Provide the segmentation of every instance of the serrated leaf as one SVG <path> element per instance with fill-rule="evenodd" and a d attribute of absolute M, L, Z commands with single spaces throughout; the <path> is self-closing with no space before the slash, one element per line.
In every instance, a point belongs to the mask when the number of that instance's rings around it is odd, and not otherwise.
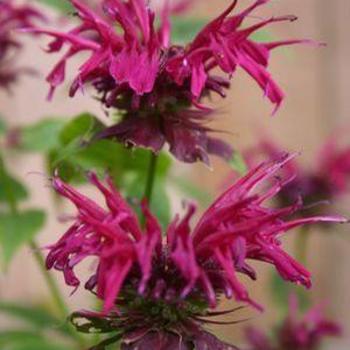
<path fill-rule="evenodd" d="M 235 151 L 230 161 L 228 162 L 232 169 L 242 176 L 246 174 L 248 170 L 247 165 L 243 157 L 239 152 Z"/>
<path fill-rule="evenodd" d="M 45 119 L 38 122 L 33 125 L 28 126 L 21 128 L 20 141 L 20 148 L 26 151 L 39 152 L 46 152 L 58 146 L 59 144 L 59 135 L 64 125 L 64 121 L 60 119 L 48 118 L 50 119 Z"/>
<path fill-rule="evenodd" d="M 0 213 L 0 240 L 2 251 L 1 257 L 6 268 L 14 255 L 21 246 L 29 242 L 37 234 L 44 224 L 45 218 L 45 212 L 38 210 L 29 210 L 19 213 Z"/>
<path fill-rule="evenodd" d="M 19 320 L 23 322 L 27 325 L 36 329 L 42 330 L 45 329 L 49 329 L 60 332 L 64 334 L 69 334 L 69 330 L 67 324 L 58 319 L 54 316 L 46 309 L 40 306 L 34 306 L 22 305 L 9 302 L 5 302 L 1 301 L 0 304 L 0 313 Z"/>
<path fill-rule="evenodd" d="M 89 113 L 82 113 L 71 120 L 65 125 L 60 134 L 60 140 L 63 145 L 67 145 L 75 140 L 79 139 L 81 142 L 86 141 L 90 141 L 90 137 L 95 133 L 99 131 L 103 128 L 103 124 L 93 115 Z"/>
<path fill-rule="evenodd" d="M 70 2 L 69 0 L 35 0 L 47 6 L 52 8 L 57 11 L 63 14 L 73 14 L 74 12 L 74 8 Z"/>

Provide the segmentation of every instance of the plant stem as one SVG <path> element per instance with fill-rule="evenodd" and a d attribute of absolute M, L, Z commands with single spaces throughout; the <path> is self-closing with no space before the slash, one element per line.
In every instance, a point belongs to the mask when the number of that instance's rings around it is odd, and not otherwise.
<path fill-rule="evenodd" d="M 49 290 L 52 298 L 60 315 L 63 319 L 67 318 L 69 314 L 69 310 L 65 303 L 58 286 L 55 280 L 46 268 L 45 264 L 45 260 L 43 255 L 39 247 L 35 241 L 29 241 L 29 246 L 33 252 L 35 260 L 45 280 Z M 6 183 L 7 181 L 7 176 L 3 160 L 0 153 L 0 175 L 5 181 L 4 185 L 7 201 L 8 206 L 11 214 L 15 216 L 18 215 L 18 209 L 16 200 L 13 193 L 11 185 Z M 69 327 L 70 334 L 77 342 L 79 346 L 83 349 L 85 348 L 85 343 L 83 338 L 71 327 Z"/>
<path fill-rule="evenodd" d="M 29 241 L 29 245 L 33 252 L 34 257 L 41 272 L 44 278 L 51 293 L 52 298 L 61 316 L 61 317 L 65 318 L 69 315 L 69 311 L 60 293 L 59 288 L 56 282 L 52 276 L 48 271 L 45 266 L 45 260 L 43 256 L 37 243 L 33 240 Z"/>
<path fill-rule="evenodd" d="M 46 284 L 51 294 L 51 296 L 56 306 L 57 310 L 60 314 L 63 319 L 67 319 L 70 312 L 66 304 L 65 303 L 58 286 L 55 280 L 46 268 L 45 264 L 45 260 L 43 255 L 37 243 L 33 239 L 29 243 L 30 249 L 31 247 L 36 262 L 46 282 Z M 71 336 L 76 340 L 78 345 L 81 349 L 85 349 L 85 342 L 83 338 L 74 330 L 72 326 L 69 326 L 69 331 Z"/>
<path fill-rule="evenodd" d="M 144 199 L 148 200 L 148 205 L 151 205 L 152 196 L 153 192 L 155 176 L 156 174 L 157 162 L 158 158 L 156 154 L 152 152 L 151 153 L 150 161 L 149 165 L 147 177 L 145 190 L 144 195 Z"/>

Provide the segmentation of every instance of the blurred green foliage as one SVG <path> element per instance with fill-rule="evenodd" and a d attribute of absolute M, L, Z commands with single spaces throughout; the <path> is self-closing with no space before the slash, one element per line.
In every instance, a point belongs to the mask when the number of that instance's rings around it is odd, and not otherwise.
<path fill-rule="evenodd" d="M 36 0 L 36 1 L 53 9 L 57 11 L 62 14 L 73 14 L 74 12 L 74 8 L 70 2 L 69 0 Z"/>
<path fill-rule="evenodd" d="M 15 253 L 25 244 L 29 243 L 42 227 L 45 220 L 45 212 L 38 210 L 33 210 L 19 211 L 17 207 L 18 203 L 28 198 L 28 192 L 24 185 L 8 173 L 0 153 L 0 203 L 4 204 L 0 208 L 0 241 L 1 261 L 4 268 L 6 269 Z"/>
<path fill-rule="evenodd" d="M 230 166 L 238 175 L 243 176 L 247 173 L 248 169 L 247 165 L 244 158 L 240 152 L 234 151 L 233 155 L 231 159 L 228 163 Z"/>
<path fill-rule="evenodd" d="M 7 267 L 17 250 L 23 245 L 30 242 L 40 230 L 42 228 L 45 221 L 45 212 L 38 210 L 28 210 L 18 213 L 0 213 L 0 240 L 2 249 L 2 253 L 1 257 L 5 268 Z"/>
<path fill-rule="evenodd" d="M 16 329 L 0 330 L 0 350 L 71 350 L 76 349 L 72 344 L 71 333 L 69 329 L 67 321 L 63 321 L 50 312 L 50 309 L 39 305 L 23 305 L 16 303 L 4 302 L 0 302 L 0 313 L 10 319 L 17 321 L 18 325 Z"/>

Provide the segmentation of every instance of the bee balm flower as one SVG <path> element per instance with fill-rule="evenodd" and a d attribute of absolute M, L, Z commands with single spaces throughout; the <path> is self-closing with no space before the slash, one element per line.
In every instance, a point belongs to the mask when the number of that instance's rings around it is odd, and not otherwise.
<path fill-rule="evenodd" d="M 53 186 L 59 194 L 73 202 L 78 211 L 74 222 L 58 242 L 50 247 L 46 267 L 62 271 L 68 285 L 78 288 L 80 281 L 73 269 L 89 256 L 97 259 L 97 267 L 84 286 L 104 301 L 104 311 L 106 327 L 121 327 L 126 333 L 122 335 L 126 343 L 135 345 L 122 349 L 136 349 L 142 343 L 156 344 L 162 341 L 177 344 L 183 339 L 187 339 L 189 343 L 202 342 L 203 346 L 195 349 L 206 349 L 205 344 L 218 341 L 200 331 L 202 322 L 208 322 L 203 317 L 210 316 L 209 308 L 215 308 L 220 297 L 234 298 L 260 308 L 251 298 L 237 275 L 244 274 L 255 279 L 256 273 L 248 261 L 255 260 L 272 264 L 284 279 L 311 287 L 311 274 L 283 250 L 280 239 L 284 233 L 296 227 L 321 221 L 334 222 L 346 222 L 342 217 L 329 216 L 289 219 L 302 205 L 299 201 L 289 207 L 274 210 L 264 203 L 277 194 L 287 182 L 278 182 L 266 190 L 259 190 L 255 187 L 264 183 L 293 158 L 286 154 L 279 161 L 263 163 L 237 182 L 216 200 L 202 216 L 194 227 L 190 227 L 190 220 L 195 212 L 195 205 L 189 205 L 187 214 L 181 219 L 177 216 L 169 226 L 164 237 L 157 220 L 144 202 L 142 208 L 146 221 L 145 229 L 141 227 L 135 213 L 123 199 L 109 178 L 105 186 L 93 173 L 89 176 L 91 183 L 96 186 L 105 198 L 106 208 L 99 205 L 56 177 L 53 180 Z M 95 316 L 77 314 L 87 319 Z M 221 349 L 213 346 L 208 349 Z"/>
<path fill-rule="evenodd" d="M 290 299 L 290 305 L 289 314 L 283 323 L 277 330 L 276 339 L 271 339 L 263 332 L 257 329 L 251 328 L 247 329 L 247 338 L 250 345 L 249 350 L 316 350 L 320 349 L 321 344 L 324 338 L 332 336 L 341 336 L 341 329 L 339 325 L 332 321 L 327 319 L 323 314 L 322 306 L 317 306 L 311 309 L 301 318 L 298 317 L 298 305 L 296 297 L 292 296 Z"/>
<path fill-rule="evenodd" d="M 215 201 L 192 229 L 189 222 L 195 211 L 195 205 L 190 205 L 184 218 L 176 217 L 168 228 L 164 239 L 159 223 L 143 202 L 142 209 L 146 219 L 146 227 L 142 229 L 134 212 L 122 198 L 108 178 L 106 187 L 93 173 L 89 176 L 91 183 L 95 185 L 104 196 L 107 207 L 103 207 L 81 194 L 57 177 L 53 178 L 53 186 L 58 193 L 71 201 L 77 207 L 78 212 L 74 223 L 57 243 L 49 247 L 50 252 L 47 258 L 47 267 L 63 271 L 67 285 L 77 287 L 81 283 L 73 271 L 77 264 L 88 257 L 97 257 L 98 267 L 85 286 L 92 291 L 96 288 L 97 294 L 105 303 L 105 312 L 117 306 L 119 298 L 130 288 L 145 298 L 154 298 L 175 302 L 198 296 L 206 301 L 211 307 L 215 307 L 219 295 L 224 294 L 229 298 L 234 297 L 238 300 L 256 305 L 250 298 L 245 288 L 238 278 L 239 273 L 255 278 L 254 268 L 248 264 L 248 260 L 256 260 L 273 264 L 284 279 L 311 287 L 310 273 L 282 250 L 280 238 L 284 233 L 296 227 L 321 221 L 334 222 L 346 222 L 344 218 L 333 216 L 312 217 L 293 220 L 287 219 L 303 206 L 299 201 L 289 207 L 275 209 L 263 204 L 275 195 L 287 184 L 279 181 L 267 190 L 257 191 L 255 187 L 264 182 L 291 160 L 292 156 L 286 155 L 281 159 L 275 162 L 262 163 L 230 188 Z"/>
<path fill-rule="evenodd" d="M 200 160 L 208 163 L 208 153 L 227 158 L 232 157 L 232 148 L 220 140 L 207 135 L 213 131 L 206 124 L 213 113 L 203 105 L 202 100 L 213 92 L 225 98 L 225 90 L 229 88 L 231 78 L 239 67 L 246 71 L 257 83 L 263 89 L 264 93 L 277 108 L 283 100 L 283 93 L 273 79 L 268 71 L 270 52 L 277 47 L 303 42 L 298 40 L 258 43 L 252 39 L 252 34 L 271 23 L 295 20 L 294 16 L 274 17 L 243 28 L 243 23 L 257 7 L 267 4 L 268 0 L 258 0 L 245 10 L 237 14 L 232 14 L 238 1 L 234 1 L 223 13 L 207 25 L 196 37 L 193 41 L 184 46 L 175 45 L 171 42 L 170 7 L 167 1 L 158 21 L 155 13 L 147 4 L 146 0 L 103 0 L 105 16 L 101 17 L 78 0 L 71 0 L 82 23 L 65 33 L 50 30 L 36 29 L 35 32 L 46 34 L 56 38 L 49 46 L 49 52 L 60 52 L 64 46 L 68 46 L 68 50 L 56 65 L 47 78 L 51 86 L 50 98 L 54 91 L 65 79 L 65 68 L 68 60 L 82 51 L 89 52 L 89 57 L 80 67 L 77 75 L 71 86 L 70 95 L 74 96 L 77 90 L 92 83 L 105 106 L 119 109 L 121 121 L 102 132 L 98 137 L 108 137 L 115 138 L 129 146 L 146 147 L 157 153 L 167 142 L 172 153 L 179 159 L 186 162 L 193 162 Z M 219 77 L 214 73 L 216 68 L 224 74 Z M 181 10 L 181 7 L 171 9 L 175 11 Z"/>
<path fill-rule="evenodd" d="M 43 16 L 36 10 L 30 6 L 26 5 L 17 5 L 13 0 L 0 0 L 0 87 L 3 88 L 8 89 L 12 83 L 16 81 L 19 73 L 24 72 L 28 72 L 29 70 L 24 68 L 20 69 L 14 68 L 13 63 L 15 53 L 20 50 L 22 46 L 15 36 L 14 30 L 25 27 L 33 27 L 35 19 L 43 20 Z"/>
<path fill-rule="evenodd" d="M 281 170 L 280 175 L 285 178 L 295 174 L 294 179 L 280 191 L 276 197 L 281 205 L 285 205 L 294 201 L 301 196 L 305 204 L 311 210 L 303 212 L 306 214 L 309 212 L 321 214 L 325 211 L 325 207 L 316 204 L 328 201 L 332 203 L 347 194 L 349 189 L 350 169 L 350 147 L 347 145 L 342 145 L 341 134 L 336 132 L 321 146 L 314 158 L 314 164 L 305 168 L 300 163 L 295 160 L 291 162 Z M 279 146 L 270 140 L 264 139 L 256 146 L 246 152 L 246 158 L 248 163 L 254 167 L 259 160 L 260 156 L 276 159 L 280 157 L 283 152 Z"/>

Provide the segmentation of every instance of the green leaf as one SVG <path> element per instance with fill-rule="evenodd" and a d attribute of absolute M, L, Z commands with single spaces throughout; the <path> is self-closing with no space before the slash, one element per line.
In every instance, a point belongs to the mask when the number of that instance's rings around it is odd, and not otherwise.
<path fill-rule="evenodd" d="M 18 214 L 12 213 L 0 213 L 0 241 L 2 249 L 2 258 L 5 268 L 6 268 L 14 255 L 21 246 L 29 242 L 38 232 L 43 226 L 45 219 L 45 212 L 38 210 L 28 210 Z"/>
<path fill-rule="evenodd" d="M 164 231 L 167 228 L 171 219 L 171 211 L 169 198 L 167 194 L 166 187 L 166 180 L 162 177 L 156 176 L 152 193 L 152 197 L 151 204 L 150 208 L 152 212 L 158 219 Z M 140 202 L 143 198 L 144 193 L 145 189 L 146 177 L 144 176 L 140 176 L 139 174 L 131 173 L 125 180 L 122 187 L 124 190 L 124 196 L 129 199 L 133 205 L 135 202 L 134 209 L 138 213 L 140 220 L 142 216 L 140 208 Z"/>
<path fill-rule="evenodd" d="M 146 172 L 148 168 L 150 151 L 139 149 L 132 150 L 125 148 L 125 146 L 113 140 L 101 140 L 90 143 L 84 143 L 78 137 L 61 149 L 51 153 L 49 161 L 49 166 L 50 172 L 57 169 L 60 175 L 67 181 L 80 182 L 83 180 L 84 172 L 93 170 L 100 175 L 105 174 L 107 170 L 115 179 L 117 184 L 122 182 L 123 177 L 131 172 L 139 174 L 141 176 L 146 176 Z M 158 157 L 157 166 L 157 176 L 161 177 L 165 177 L 168 173 L 172 163 L 171 158 L 164 153 L 160 153 Z"/>
<path fill-rule="evenodd" d="M 169 197 L 166 190 L 166 181 L 162 178 L 156 177 L 153 192 L 151 204 L 151 210 L 160 222 L 163 229 L 164 233 L 169 224 L 171 219 L 171 209 Z"/>
<path fill-rule="evenodd" d="M 60 150 L 50 154 L 49 165 L 50 173 L 52 174 L 54 170 L 58 170 L 59 175 L 63 180 L 76 183 L 85 182 L 85 175 L 86 171 L 94 171 L 101 175 L 105 174 L 107 170 L 112 174 L 120 173 L 123 169 L 123 163 L 125 152 L 121 145 L 109 140 L 101 140 L 91 144 L 83 145 L 77 140 L 73 140 L 72 142 Z"/>
<path fill-rule="evenodd" d="M 248 170 L 247 165 L 243 157 L 239 152 L 235 151 L 233 155 L 231 160 L 229 160 L 229 164 L 233 170 L 237 172 L 238 174 L 243 176 L 244 175 L 246 174 Z"/>
<path fill-rule="evenodd" d="M 57 11 L 64 14 L 70 14 L 74 13 L 74 8 L 70 2 L 69 0 L 35 0 L 47 6 L 52 8 Z"/>
<path fill-rule="evenodd" d="M 14 178 L 6 174 L 1 175 L 1 171 L 0 173 L 0 202 L 9 202 L 9 192 L 11 192 L 11 196 L 16 202 L 27 199 L 28 197 L 28 192 L 24 186 L 24 185 Z"/>
<path fill-rule="evenodd" d="M 186 17 L 174 17 L 171 19 L 172 25 L 172 42 L 177 44 L 181 44 L 186 43 L 192 41 L 204 26 L 208 23 L 207 19 L 192 18 Z"/>
<path fill-rule="evenodd" d="M 129 170 L 133 170 L 137 171 L 141 175 L 146 176 L 148 170 L 150 159 L 150 151 L 145 149 L 139 148 L 134 149 L 131 153 L 129 149 L 124 148 L 124 158 L 123 165 L 124 169 Z M 163 152 L 158 154 L 157 160 L 156 175 L 160 177 L 166 177 L 171 167 L 172 163 L 170 156 Z"/>
<path fill-rule="evenodd" d="M 20 146 L 23 150 L 35 152 L 46 152 L 58 146 L 59 144 L 59 134 L 63 127 L 65 121 L 58 119 L 51 118 L 49 119 L 44 119 L 33 125 L 22 128 L 21 132 L 20 141 Z"/>
<path fill-rule="evenodd" d="M 172 28 L 172 41 L 176 44 L 182 44 L 187 43 L 193 40 L 196 36 L 208 23 L 208 19 L 204 18 L 183 17 L 175 16 L 171 18 Z M 257 42 L 267 42 L 275 40 L 273 36 L 269 31 L 265 30 L 260 30 L 253 33 L 249 38 Z"/>
<path fill-rule="evenodd" d="M 8 349 L 12 348 L 8 346 L 12 346 L 17 343 L 25 343 L 29 341 L 35 340 L 42 339 L 42 336 L 38 334 L 39 333 L 35 331 L 21 330 L 9 330 L 5 331 L 1 331 L 0 334 L 0 348 L 3 349 Z"/>
<path fill-rule="evenodd" d="M 47 340 L 43 339 L 33 339 L 22 343 L 18 343 L 16 344 L 12 347 L 7 350 L 61 350 L 69 350 L 74 348 L 70 348 L 65 345 L 61 344 L 62 345 L 55 343 L 51 343 Z M 8 349 L 3 349 L 6 350 Z"/>
<path fill-rule="evenodd" d="M 269 31 L 265 30 L 260 30 L 258 31 L 253 33 L 250 37 L 250 39 L 254 40 L 254 41 L 263 43 L 264 42 L 270 42 L 275 40 L 273 36 Z"/>
<path fill-rule="evenodd" d="M 66 182 L 82 183 L 86 182 L 86 178 L 77 165 L 70 162 L 66 160 L 62 159 L 58 161 L 60 155 L 58 150 L 52 150 L 46 157 L 46 166 L 48 174 L 53 175 L 57 171 L 62 180 Z"/>
<path fill-rule="evenodd" d="M 275 305 L 279 307 L 283 312 L 283 313 L 287 312 L 288 308 L 288 302 L 289 296 L 292 291 L 291 286 L 291 284 L 282 279 L 278 273 L 274 271 L 273 272 L 271 276 L 270 286 L 273 299 Z"/>
<path fill-rule="evenodd" d="M 93 115 L 89 113 L 82 113 L 71 120 L 65 125 L 60 134 L 60 140 L 63 145 L 67 145 L 75 140 L 79 139 L 81 142 L 86 141 L 90 141 L 91 136 L 103 128 L 103 124 Z"/>
<path fill-rule="evenodd" d="M 272 299 L 276 306 L 280 309 L 283 318 L 288 311 L 289 299 L 291 294 L 297 295 L 299 302 L 299 306 L 300 310 L 306 311 L 310 304 L 310 298 L 308 292 L 300 286 L 296 286 L 282 279 L 280 275 L 275 271 L 272 272 L 270 284 Z"/>
<path fill-rule="evenodd" d="M 173 184 L 184 194 L 189 198 L 197 200 L 200 204 L 204 206 L 208 206 L 210 204 L 211 200 L 211 195 L 200 187 L 195 185 L 195 184 L 183 178 L 177 177 L 171 177 L 170 181 Z"/>
<path fill-rule="evenodd" d="M 9 330 L 5 331 L 0 331 L 0 346 L 1 350 L 73 350 L 73 348 L 63 344 L 59 344 L 56 338 L 51 338 L 52 340 L 51 342 L 38 332 L 34 332 L 23 330 Z"/>
<path fill-rule="evenodd" d="M 28 193 L 24 185 L 19 182 L 19 181 L 8 174 L 5 168 L 4 163 L 0 154 L 0 203 L 3 202 L 7 203 L 11 206 L 15 205 L 19 201 L 26 199 L 28 197 Z"/>
<path fill-rule="evenodd" d="M 0 302 L 0 313 L 5 314 L 9 316 L 19 320 L 23 322 L 27 325 L 36 329 L 42 330 L 45 329 L 51 329 L 65 334 L 69 334 L 69 330 L 67 324 L 58 319 L 54 316 L 46 309 L 41 306 L 36 306 L 20 305 L 16 303 L 4 302 Z"/>
<path fill-rule="evenodd" d="M 89 145 L 85 147 L 78 149 L 76 153 L 72 156 L 71 160 L 85 169 L 98 170 L 106 171 L 108 170 L 113 171 L 113 169 L 120 169 L 124 166 L 124 162 L 125 150 L 123 146 L 113 141 L 107 140 L 100 140 Z"/>
<path fill-rule="evenodd" d="M 104 340 L 97 345 L 93 346 L 90 350 L 103 350 L 112 349 L 108 346 L 113 345 L 113 349 L 114 349 L 116 349 L 116 343 L 122 338 L 122 334 L 118 334 Z"/>
<path fill-rule="evenodd" d="M 0 116 L 0 135 L 5 134 L 5 133 L 7 130 L 7 126 L 4 119 L 3 119 L 1 115 Z"/>

